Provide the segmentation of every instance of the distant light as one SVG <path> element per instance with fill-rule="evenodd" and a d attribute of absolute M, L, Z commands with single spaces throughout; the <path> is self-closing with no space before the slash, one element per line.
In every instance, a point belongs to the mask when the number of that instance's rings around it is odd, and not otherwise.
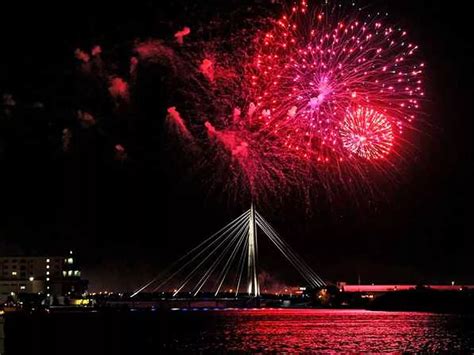
<path fill-rule="evenodd" d="M 49 269 L 51 267 L 48 265 L 46 265 L 46 269 Z"/>
<path fill-rule="evenodd" d="M 50 281 L 50 278 L 48 277 L 47 276 L 46 281 Z"/>
<path fill-rule="evenodd" d="M 20 285 L 20 290 L 25 290 L 26 288 L 26 286 L 22 285 L 21 287 Z"/>
<path fill-rule="evenodd" d="M 455 282 L 456 281 L 451 281 L 451 285 L 454 286 Z"/>
<path fill-rule="evenodd" d="M 12 273 L 12 276 L 16 276 L 17 274 L 17 272 L 16 271 L 12 271 L 11 275 Z"/>
<path fill-rule="evenodd" d="M 47 260 L 46 258 L 46 262 L 49 263 L 50 261 L 49 257 Z"/>
<path fill-rule="evenodd" d="M 30 276 L 29 279 L 29 281 L 34 281 L 34 277 L 32 276 Z"/>

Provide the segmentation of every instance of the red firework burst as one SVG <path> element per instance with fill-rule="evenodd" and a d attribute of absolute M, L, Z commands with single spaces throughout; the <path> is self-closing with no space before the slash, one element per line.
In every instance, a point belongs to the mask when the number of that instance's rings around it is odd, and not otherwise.
<path fill-rule="evenodd" d="M 355 8 L 344 10 L 337 6 L 309 6 L 304 0 L 279 19 L 265 21 L 265 30 L 256 30 L 250 42 L 236 35 L 233 50 L 224 52 L 215 44 L 199 43 L 201 54 L 190 53 L 196 46 L 182 47 L 183 62 L 192 65 L 193 74 L 186 77 L 193 87 L 187 90 L 195 104 L 194 111 L 185 114 L 200 117 L 206 124 L 197 125 L 207 133 L 208 141 L 201 141 L 205 148 L 206 159 L 211 162 L 216 177 L 220 176 L 231 191 L 238 195 L 247 190 L 254 200 L 288 186 L 305 187 L 312 185 L 316 175 L 318 183 L 327 187 L 334 181 L 348 181 L 358 175 L 368 178 L 362 166 L 388 171 L 382 164 L 390 156 L 397 157 L 402 155 L 403 145 L 400 138 L 405 127 L 410 127 L 419 110 L 420 101 L 423 97 L 422 78 L 424 66 L 416 57 L 418 46 L 410 42 L 405 31 L 388 23 L 386 15 L 364 14 Z M 243 49 L 238 42 L 251 43 Z"/>

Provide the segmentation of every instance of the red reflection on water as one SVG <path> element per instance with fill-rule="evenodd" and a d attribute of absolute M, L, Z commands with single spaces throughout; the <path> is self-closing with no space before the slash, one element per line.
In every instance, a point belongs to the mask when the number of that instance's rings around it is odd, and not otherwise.
<path fill-rule="evenodd" d="M 456 316 L 409 312 L 376 312 L 361 310 L 302 310 L 256 309 L 254 310 L 237 310 L 208 312 L 215 316 L 213 329 L 208 329 L 200 332 L 200 339 L 196 345 L 187 344 L 189 348 L 205 350 L 253 351 L 299 352 L 304 351 L 377 351 L 391 352 L 410 351 L 445 351 L 465 348 L 464 340 L 451 323 Z"/>

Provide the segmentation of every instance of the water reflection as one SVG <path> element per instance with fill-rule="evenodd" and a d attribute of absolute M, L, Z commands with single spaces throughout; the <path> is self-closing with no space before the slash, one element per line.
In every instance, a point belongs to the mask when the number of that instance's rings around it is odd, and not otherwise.
<path fill-rule="evenodd" d="M 92 313 L 74 312 L 28 315 L 12 315 L 5 323 L 5 350 L 7 354 L 64 354 L 66 348 L 68 354 L 149 354 L 152 348 L 152 353 L 189 352 L 301 352 L 310 351 L 329 352 L 474 352 L 474 316 L 397 312 L 374 312 L 359 310 L 260 310 L 187 310 L 144 312 L 117 311 Z"/>
<path fill-rule="evenodd" d="M 398 351 L 474 351 L 473 339 L 474 333 L 474 318 L 464 316 L 401 312 L 383 312 L 332 310 L 239 310 L 201 314 L 192 311 L 188 316 L 194 318 L 200 318 L 208 325 L 204 327 L 202 322 L 193 330 L 174 337 L 174 344 L 178 349 L 248 351 L 275 351 L 279 352 L 296 351 L 378 351 L 392 352 Z"/>

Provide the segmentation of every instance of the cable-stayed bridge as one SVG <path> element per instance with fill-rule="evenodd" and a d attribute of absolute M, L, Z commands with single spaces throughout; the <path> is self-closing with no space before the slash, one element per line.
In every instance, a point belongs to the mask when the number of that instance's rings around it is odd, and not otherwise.
<path fill-rule="evenodd" d="M 190 250 L 156 277 L 135 291 L 131 297 L 135 297 L 142 292 L 171 292 L 173 297 L 178 297 L 183 295 L 195 297 L 204 291 L 213 293 L 215 298 L 224 293 L 224 285 L 231 286 L 230 290 L 237 297 L 242 296 L 254 298 L 260 297 L 258 250 L 258 238 L 266 237 L 303 278 L 309 287 L 316 288 L 325 287 L 325 283 L 297 253 L 282 239 L 271 225 L 257 212 L 252 204 L 249 210 L 240 215 L 218 231 Z M 229 287 L 226 288 L 228 294 Z"/>

